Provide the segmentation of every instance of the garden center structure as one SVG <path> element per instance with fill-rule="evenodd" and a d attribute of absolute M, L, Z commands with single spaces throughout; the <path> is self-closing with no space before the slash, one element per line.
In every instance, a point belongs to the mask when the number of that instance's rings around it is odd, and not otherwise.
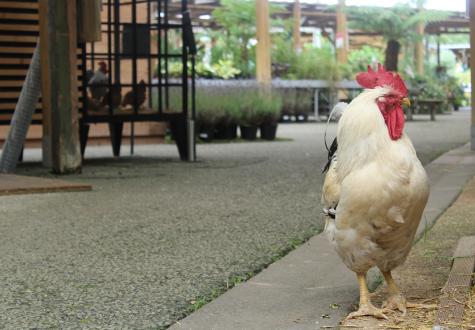
<path fill-rule="evenodd" d="M 119 155 L 123 135 L 129 137 L 133 147 L 135 135 L 145 137 L 165 133 L 165 126 L 159 122 L 169 122 L 182 159 L 193 160 L 195 147 L 193 125 L 194 86 L 193 57 L 196 50 L 191 25 L 195 32 L 204 27 L 219 28 L 211 15 L 219 5 L 219 0 L 79 0 L 63 1 L 41 0 L 1 0 L 0 5 L 0 112 L 0 131 L 5 137 L 38 39 L 41 40 L 42 96 L 31 122 L 36 125 L 30 132 L 30 140 L 43 146 L 44 164 L 61 173 L 77 170 L 81 165 L 83 152 L 88 138 L 110 137 L 114 155 Z M 271 15 L 283 18 L 294 17 L 294 46 L 299 49 L 303 38 L 311 38 L 316 31 L 329 38 L 336 46 L 338 61 L 345 62 L 348 49 L 368 42 L 368 34 L 357 31 L 348 31 L 346 21 L 351 19 L 351 11 L 344 11 L 345 0 L 339 0 L 337 7 L 297 1 L 277 2 L 282 6 Z M 256 0 L 256 64 L 256 79 L 263 84 L 271 83 L 271 71 L 268 0 Z M 466 15 L 456 12 L 446 19 L 420 27 L 419 34 L 469 33 L 468 10 Z M 99 69 L 100 62 L 107 67 L 106 79 L 94 87 L 89 86 L 90 79 Z M 180 52 L 173 52 L 168 47 L 168 34 L 173 32 L 181 36 Z M 180 79 L 171 79 L 168 75 L 169 65 L 181 62 L 183 70 Z M 417 48 L 418 70 L 422 70 L 423 46 L 421 42 Z M 91 89 L 97 92 L 97 98 L 91 94 Z M 102 95 L 100 86 L 106 92 Z"/>

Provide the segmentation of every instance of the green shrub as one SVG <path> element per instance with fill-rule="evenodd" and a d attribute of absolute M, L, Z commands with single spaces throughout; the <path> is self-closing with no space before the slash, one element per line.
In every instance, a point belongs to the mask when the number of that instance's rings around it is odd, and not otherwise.
<path fill-rule="evenodd" d="M 308 89 L 297 89 L 296 92 L 296 97 L 294 114 L 308 114 L 311 110 L 313 99 L 313 94 L 312 90 Z"/>
<path fill-rule="evenodd" d="M 279 93 L 272 91 L 270 95 L 262 97 L 259 103 L 257 111 L 260 118 L 260 123 L 271 124 L 275 124 L 280 119 L 282 107 L 282 99 Z"/>
<path fill-rule="evenodd" d="M 246 126 L 260 126 L 260 118 L 257 110 L 259 107 L 260 98 L 258 90 L 253 89 L 242 89 L 239 93 L 241 98 L 240 107 L 240 115 L 238 121 L 239 125 Z"/>
<path fill-rule="evenodd" d="M 280 96 L 281 101 L 282 105 L 281 107 L 282 111 L 283 114 L 287 115 L 291 115 L 296 113 L 296 109 L 297 93 L 296 89 L 292 88 L 282 88 L 277 91 L 277 92 Z"/>
<path fill-rule="evenodd" d="M 416 76 L 410 80 L 410 99 L 426 99 L 439 100 L 444 101 L 442 105 L 437 107 L 436 111 L 439 113 L 443 112 L 447 105 L 447 95 L 444 89 L 442 84 L 437 79 L 433 79 L 429 75 L 425 76 Z M 427 109 L 419 109 L 419 111 L 424 113 L 427 112 Z"/>
<path fill-rule="evenodd" d="M 346 79 L 355 79 L 355 75 L 360 72 L 367 71 L 368 65 L 373 65 L 373 67 L 378 63 L 384 63 L 384 51 L 378 48 L 365 45 L 361 48 L 356 50 L 352 50 L 348 55 L 348 62 L 345 69 L 346 71 L 344 75 Z"/>
<path fill-rule="evenodd" d="M 322 47 L 318 48 L 311 46 L 305 46 L 301 53 L 297 55 L 294 66 L 289 69 L 290 74 L 288 78 L 297 79 L 312 79 L 323 80 L 338 81 L 340 78 L 340 69 L 337 63 L 332 46 L 325 42 Z"/>
<path fill-rule="evenodd" d="M 237 124 L 239 120 L 240 116 L 240 106 L 239 93 L 239 89 L 231 88 L 222 88 L 219 93 L 221 100 L 220 102 L 222 107 L 222 116 L 219 122 L 225 125 L 233 124 Z"/>
<path fill-rule="evenodd" d="M 240 105 L 240 115 L 239 124 L 245 126 L 258 126 L 264 123 L 275 123 L 280 118 L 282 106 L 282 99 L 279 93 L 275 91 L 270 91 L 266 92 L 253 89 L 243 89 L 240 93 L 239 99 L 241 100 Z"/>
<path fill-rule="evenodd" d="M 446 100 L 447 96 L 445 93 L 443 88 L 440 82 L 427 76 L 416 76 L 410 80 L 411 90 L 415 97 L 426 99 L 437 99 Z"/>
<path fill-rule="evenodd" d="M 248 126 L 259 126 L 262 122 L 267 122 L 271 123 L 275 122 L 280 118 L 282 106 L 282 97 L 276 90 L 268 93 L 261 93 L 258 89 L 244 88 L 210 87 L 200 87 L 196 89 L 196 121 L 198 126 L 205 127 L 211 127 L 222 124 L 224 125 L 237 124 Z M 165 112 L 180 112 L 182 105 L 181 89 L 178 88 L 170 90 L 170 108 Z M 156 102 L 157 93 L 154 93 L 154 98 Z"/>
<path fill-rule="evenodd" d="M 198 126 L 215 126 L 224 117 L 225 113 L 224 109 L 225 107 L 226 98 L 222 96 L 221 90 L 218 90 L 210 88 L 197 88 L 196 91 L 195 101 L 196 103 L 196 120 Z"/>

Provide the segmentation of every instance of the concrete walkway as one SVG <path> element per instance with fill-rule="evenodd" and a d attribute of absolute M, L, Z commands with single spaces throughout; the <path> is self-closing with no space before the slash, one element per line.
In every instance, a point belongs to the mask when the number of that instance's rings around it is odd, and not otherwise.
<path fill-rule="evenodd" d="M 5 196 L 0 198 L 0 265 L 0 329 L 70 329 L 74 328 L 123 329 L 164 329 L 182 318 L 209 298 L 223 292 L 229 284 L 260 271 L 294 246 L 320 232 L 323 225 L 319 200 L 322 180 L 320 169 L 327 159 L 323 139 L 325 123 L 280 124 L 278 134 L 283 140 L 276 142 L 198 144 L 199 161 L 193 164 L 179 161 L 175 145 L 136 145 L 134 156 L 126 156 L 128 148 L 124 145 L 124 157 L 112 160 L 110 146 L 88 147 L 82 174 L 67 177 L 68 181 L 94 185 L 90 192 Z M 470 114 L 464 111 L 437 117 L 437 121 L 431 121 L 425 116 L 418 116 L 405 127 L 423 163 L 428 164 L 443 153 L 458 147 L 469 140 Z M 38 149 L 27 149 L 18 174 L 51 177 L 39 164 L 42 152 Z M 342 307 L 348 308 L 356 295 L 353 274 L 347 272 L 350 293 L 347 304 Z M 323 296 L 318 292 L 311 299 L 309 316 L 317 316 L 315 297 Z M 332 123 L 328 128 L 329 139 L 335 135 L 336 124 Z M 321 263 L 313 250 L 307 260 Z M 343 287 L 346 283 L 335 278 L 335 282 Z M 317 285 L 302 282 L 303 288 Z M 335 267 L 337 274 L 346 272 Z M 337 267 L 342 263 L 330 260 Z"/>
<path fill-rule="evenodd" d="M 358 298 L 358 288 L 354 274 L 345 268 L 323 235 L 317 235 L 305 244 L 270 266 L 247 282 L 237 286 L 191 315 L 172 326 L 171 330 L 186 329 L 250 329 L 317 329 L 323 326 L 337 326 L 342 317 L 351 311 Z M 455 199 L 468 180 L 475 175 L 475 154 L 469 150 L 468 145 L 446 153 L 425 167 L 431 181 L 431 195 L 418 231 L 418 237 L 424 234 Z"/>

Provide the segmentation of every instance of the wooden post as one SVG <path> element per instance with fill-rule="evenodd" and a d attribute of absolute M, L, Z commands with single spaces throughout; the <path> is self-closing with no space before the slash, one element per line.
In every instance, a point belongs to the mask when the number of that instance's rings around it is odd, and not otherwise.
<path fill-rule="evenodd" d="M 416 71 L 418 75 L 423 75 L 424 73 L 424 51 L 423 40 L 422 40 L 424 33 L 424 23 L 420 21 L 417 25 L 417 33 L 420 39 L 416 43 L 415 51 Z M 421 12 L 424 10 L 423 7 L 423 2 L 422 0 L 418 0 L 418 11 Z"/>
<path fill-rule="evenodd" d="M 438 33 L 436 37 L 437 39 L 437 66 L 440 66 L 441 65 L 440 50 L 440 33 Z"/>
<path fill-rule="evenodd" d="M 256 37 L 257 41 L 256 52 L 256 78 L 259 83 L 263 85 L 270 86 L 271 82 L 271 64 L 270 47 L 269 24 L 269 11 L 268 0 L 256 0 Z"/>
<path fill-rule="evenodd" d="M 299 0 L 295 0 L 294 6 L 293 9 L 293 43 L 294 49 L 298 54 L 301 50 L 301 36 L 300 32 L 301 18 L 301 13 L 300 2 Z"/>
<path fill-rule="evenodd" d="M 101 41 L 101 9 L 102 5 L 101 0 L 80 0 L 78 4 L 78 11 L 77 16 L 79 21 L 78 28 L 78 37 L 81 42 L 94 42 Z"/>
<path fill-rule="evenodd" d="M 336 31 L 336 36 L 335 40 L 337 53 L 337 59 L 338 63 L 347 63 L 348 48 L 348 44 L 347 23 L 346 14 L 344 10 L 345 8 L 345 0 L 340 0 L 338 1 L 336 22 L 337 26 Z"/>
<path fill-rule="evenodd" d="M 475 52 L 473 51 L 475 48 L 475 0 L 467 0 L 467 11 L 469 11 L 470 23 L 470 33 L 471 53 L 470 57 L 471 79 L 471 138 L 471 149 L 475 151 L 475 93 L 474 89 L 475 83 Z"/>
<path fill-rule="evenodd" d="M 45 164 L 57 173 L 71 173 L 80 171 L 81 165 L 81 158 L 78 123 L 78 88 L 77 65 L 77 39 L 76 0 L 61 1 L 49 0 L 40 0 L 40 24 L 42 87 L 43 115 L 43 159 Z"/>

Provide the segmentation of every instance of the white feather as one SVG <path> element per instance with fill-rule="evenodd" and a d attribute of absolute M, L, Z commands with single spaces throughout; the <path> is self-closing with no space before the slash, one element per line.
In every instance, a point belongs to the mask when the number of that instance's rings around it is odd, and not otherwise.
<path fill-rule="evenodd" d="M 390 139 L 386 125 L 375 100 L 389 92 L 387 88 L 376 88 L 362 93 L 350 103 L 342 115 L 338 125 L 338 161 L 332 165 L 326 176 L 322 196 L 322 201 L 326 207 L 337 202 L 336 217 L 333 224 L 326 226 L 325 230 L 345 264 L 355 272 L 365 272 L 374 265 L 384 270 L 390 270 L 401 264 L 405 259 L 412 245 L 412 241 L 428 197 L 428 181 L 425 171 L 417 157 L 411 142 L 405 134 L 396 142 Z"/>

